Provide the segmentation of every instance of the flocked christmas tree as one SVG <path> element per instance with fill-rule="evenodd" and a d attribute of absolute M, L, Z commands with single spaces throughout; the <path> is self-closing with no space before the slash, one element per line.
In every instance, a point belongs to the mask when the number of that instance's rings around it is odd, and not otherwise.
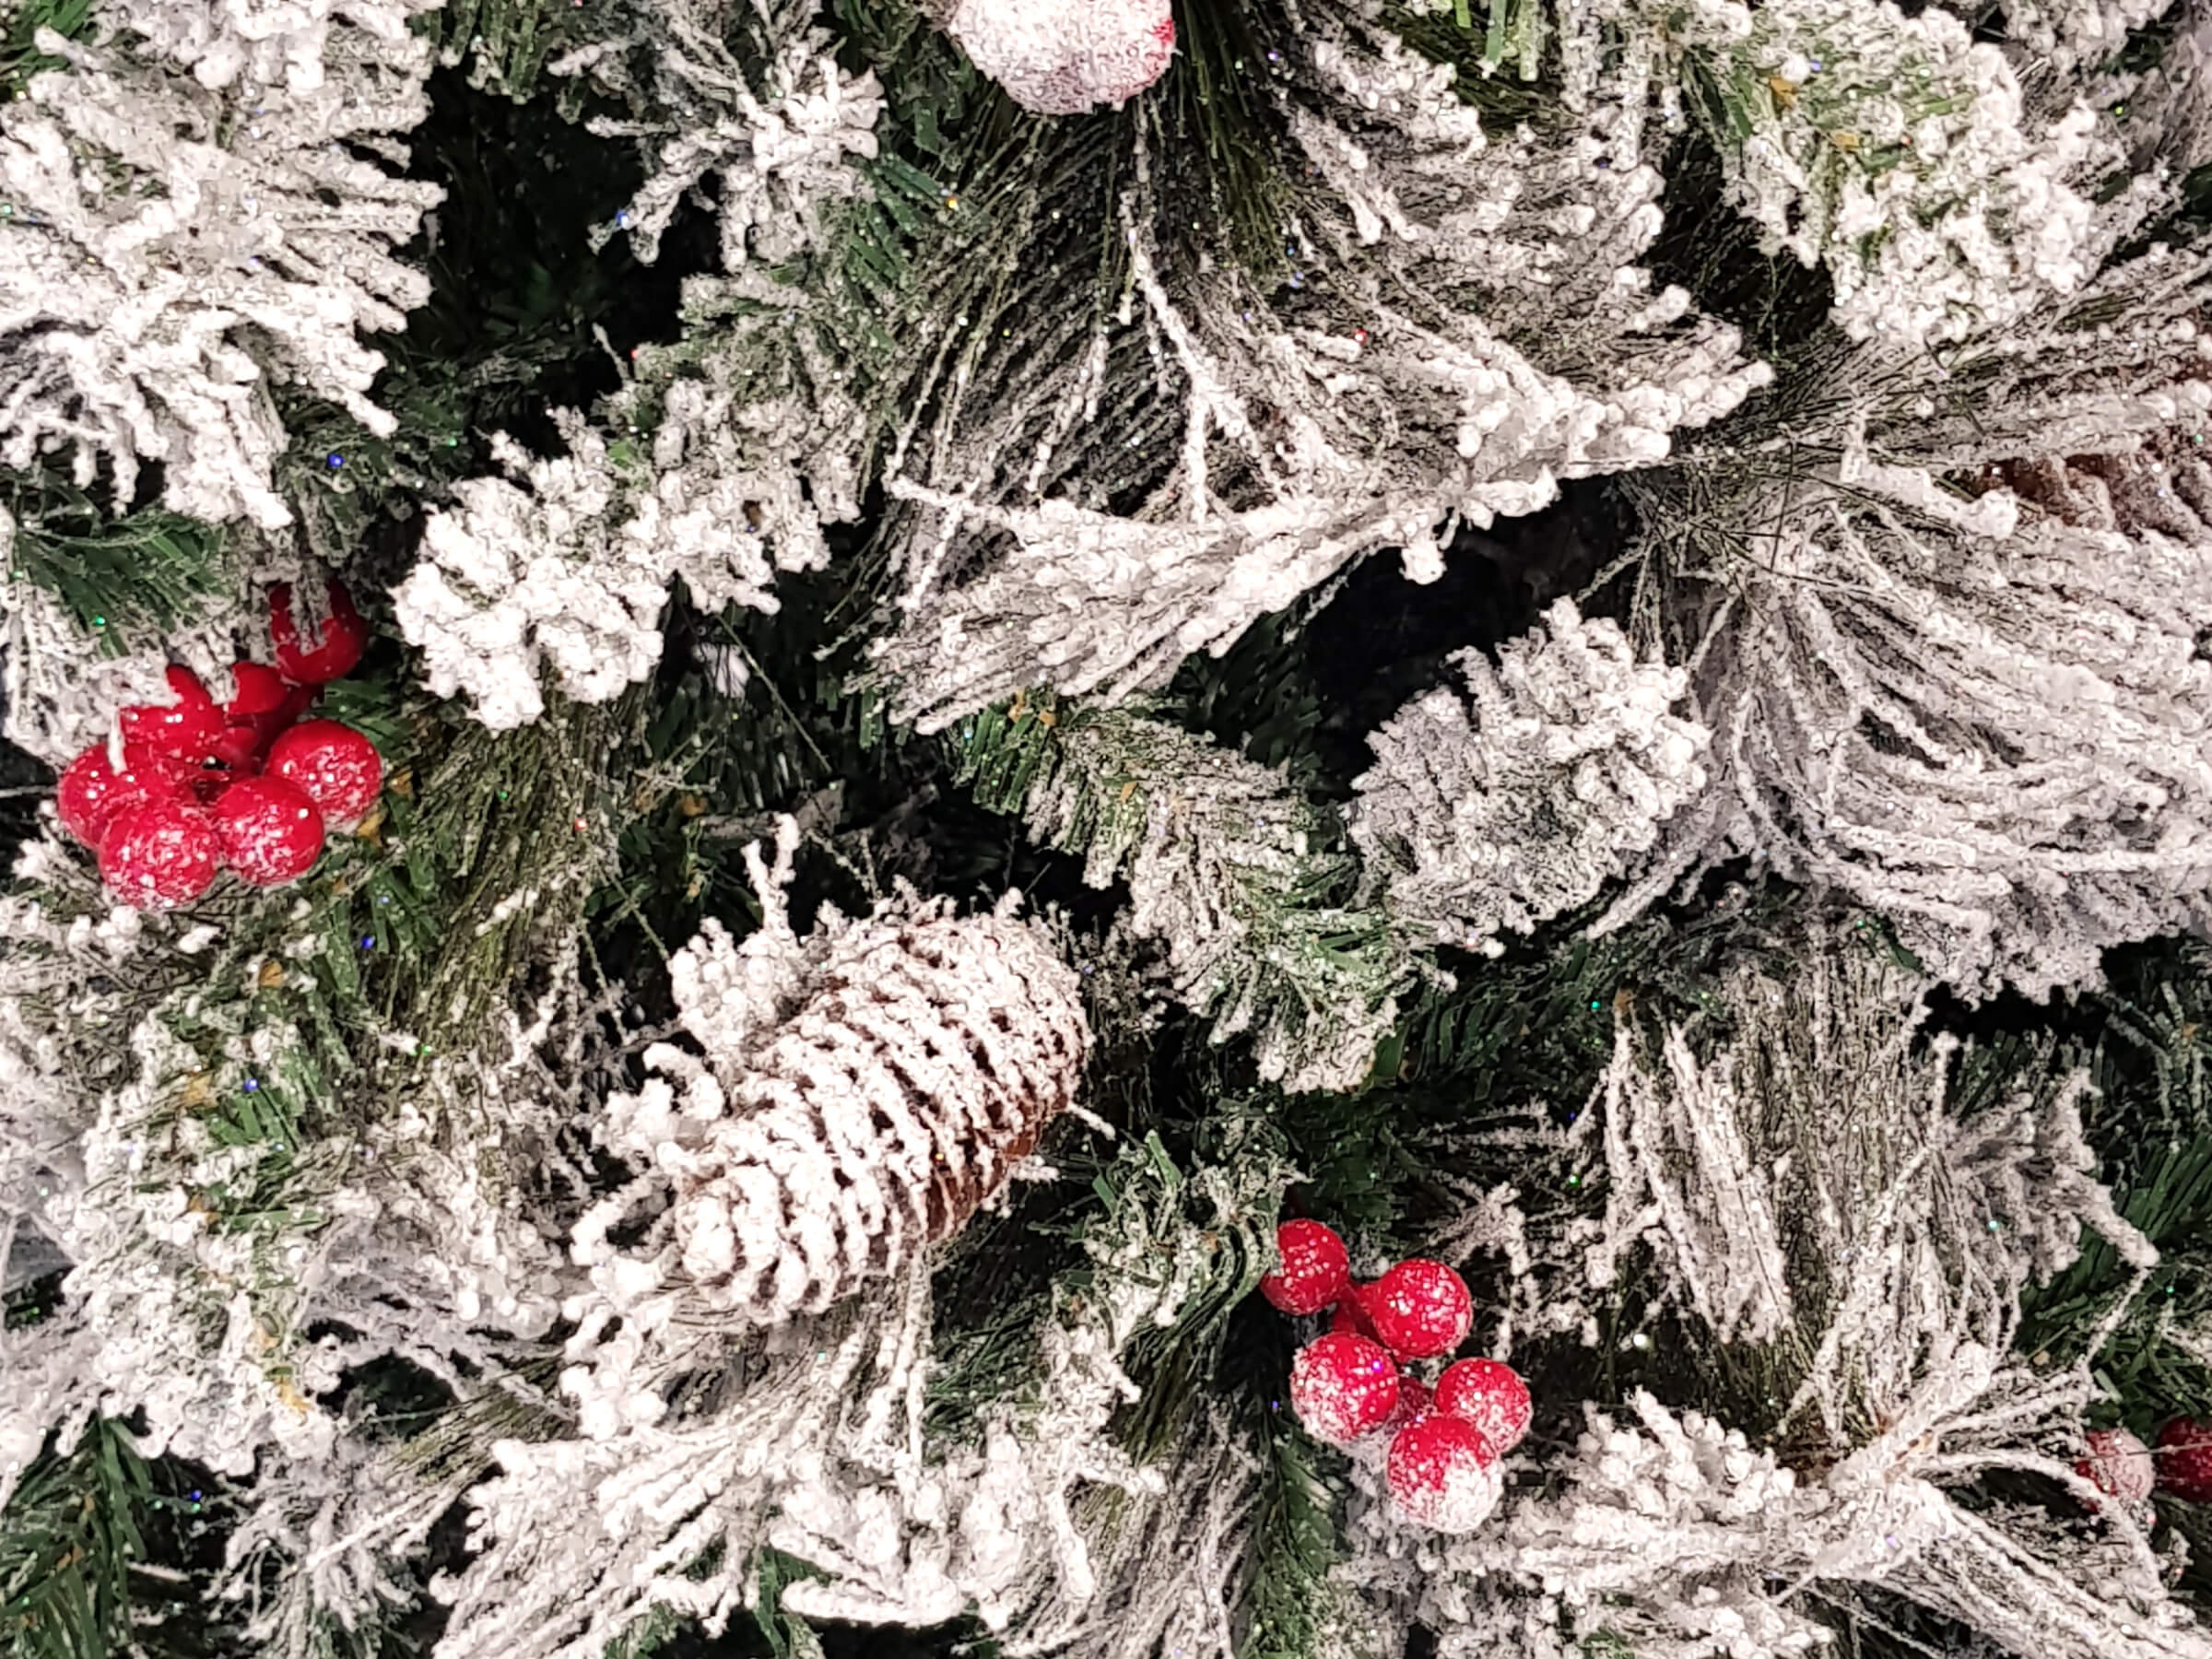
<path fill-rule="evenodd" d="M 643 1654 L 1065 1653 L 1082 1659 L 2212 1658 L 2212 47 L 2192 6 L 1575 0 L 21 0 L 0 19 L 0 1653 L 641 1659 Z"/>

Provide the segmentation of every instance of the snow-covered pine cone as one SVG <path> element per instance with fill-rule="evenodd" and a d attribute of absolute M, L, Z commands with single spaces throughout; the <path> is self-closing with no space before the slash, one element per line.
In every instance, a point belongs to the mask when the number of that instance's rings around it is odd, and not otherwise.
<path fill-rule="evenodd" d="M 604 1140 L 645 1174 L 627 1191 L 595 1208 L 576 1230 L 577 1253 L 618 1307 L 667 1287 L 682 1287 L 702 1310 L 771 1323 L 825 1310 L 868 1280 L 896 1273 L 921 1251 L 959 1232 L 1074 1097 L 1089 1041 L 1077 980 L 1039 924 L 1018 919 L 1010 900 L 993 913 L 963 917 L 907 889 L 856 922 L 828 909 L 806 940 L 794 938 L 773 902 L 769 924 L 739 946 L 713 921 L 671 963 L 682 1021 L 706 1057 L 657 1044 L 645 1056 L 653 1075 L 639 1093 L 611 1100 Z M 664 1206 L 640 1243 L 617 1250 L 606 1233 L 637 1205 L 657 1199 Z"/>

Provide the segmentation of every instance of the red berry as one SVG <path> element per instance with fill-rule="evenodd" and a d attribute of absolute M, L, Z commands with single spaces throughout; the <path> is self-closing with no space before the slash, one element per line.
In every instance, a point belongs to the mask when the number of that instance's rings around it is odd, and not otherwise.
<path fill-rule="evenodd" d="M 2140 1502 L 2150 1498 L 2158 1476 L 2151 1454 L 2139 1439 L 2124 1428 L 2090 1431 L 2086 1437 L 2089 1456 L 2074 1465 L 2075 1472 L 2109 1496 L 2120 1497 L 2125 1502 Z"/>
<path fill-rule="evenodd" d="M 382 789 L 382 769 L 380 754 L 368 737 L 335 721 L 312 720 L 281 733 L 267 750 L 265 773 L 288 780 L 309 795 L 331 822 L 347 825 L 359 820 L 375 803 Z"/>
<path fill-rule="evenodd" d="M 1497 1452 L 1477 1428 L 1463 1419 L 1439 1412 L 1421 1417 L 1398 1431 L 1389 1447 L 1384 1474 L 1397 1518 L 1442 1533 L 1464 1534 L 1476 1530 L 1493 1510 L 1503 1489 Z"/>
<path fill-rule="evenodd" d="M 104 883 L 118 900 L 142 910 L 164 910 L 186 903 L 203 895 L 213 883 L 218 868 L 218 844 L 214 821 L 205 809 L 187 800 L 158 800 L 125 809 L 113 818 L 100 842 L 99 865 Z"/>
<path fill-rule="evenodd" d="M 1348 1253 L 1340 1237 L 1324 1224 L 1305 1218 L 1282 1223 L 1277 1230 L 1277 1243 L 1282 1269 L 1263 1278 L 1259 1287 L 1265 1299 L 1279 1311 L 1293 1315 L 1314 1314 L 1338 1301 L 1350 1285 Z"/>
<path fill-rule="evenodd" d="M 1465 1339 L 1472 1320 L 1471 1298 L 1459 1274 L 1441 1263 L 1418 1258 L 1392 1267 L 1362 1298 L 1366 1314 L 1381 1341 L 1400 1358 L 1427 1358 L 1449 1352 Z"/>
<path fill-rule="evenodd" d="M 1417 1377 L 1400 1373 L 1397 1404 L 1390 1417 L 1381 1427 L 1382 1433 L 1391 1434 L 1433 1410 L 1433 1393 L 1429 1385 Z"/>
<path fill-rule="evenodd" d="M 1302 1347 L 1294 1359 L 1290 1382 L 1290 1402 L 1300 1423 L 1316 1438 L 1338 1446 L 1347 1444 L 1384 1423 L 1397 1405 L 1400 1382 L 1396 1367 L 1379 1344 L 1359 1336 L 1332 1333 Z"/>
<path fill-rule="evenodd" d="M 1509 1452 L 1524 1438 L 1532 1418 L 1532 1400 L 1524 1382 L 1510 1367 L 1488 1358 L 1458 1361 L 1446 1368 L 1436 1384 L 1436 1409 L 1465 1420 L 1480 1430 L 1500 1454 Z"/>
<path fill-rule="evenodd" d="M 223 767 L 245 771 L 258 771 L 263 743 L 262 735 L 250 723 L 227 725 L 213 746 L 212 758 Z"/>
<path fill-rule="evenodd" d="M 283 709 L 293 689 L 276 668 L 245 660 L 233 664 L 234 694 L 225 708 L 226 717 L 234 724 L 275 714 Z"/>
<path fill-rule="evenodd" d="M 327 585 L 329 612 L 315 645 L 304 645 L 293 614 L 291 585 L 280 582 L 270 589 L 271 630 L 277 667 L 285 678 L 300 685 L 319 686 L 342 677 L 359 664 L 370 637 L 367 624 L 355 608 L 344 585 L 333 579 Z"/>
<path fill-rule="evenodd" d="M 321 811 L 300 786 L 282 778 L 261 776 L 238 779 L 223 792 L 214 812 L 223 859 L 242 880 L 255 886 L 276 886 L 297 880 L 313 867 L 323 847 L 325 828 Z"/>
<path fill-rule="evenodd" d="M 1335 1304 L 1331 1315 L 1330 1329 L 1332 1333 L 1347 1333 L 1379 1341 L 1365 1311 L 1364 1298 L 1374 1287 L 1351 1281 L 1347 1286 L 1341 1298 Z"/>
<path fill-rule="evenodd" d="M 2166 1424 L 2158 1433 L 2158 1486 L 2182 1500 L 2195 1503 L 2212 1502 L 2212 1429 L 2183 1416 Z"/>
<path fill-rule="evenodd" d="M 65 828 L 76 837 L 97 850 L 115 818 L 126 810 L 159 801 L 191 801 L 198 770 L 169 757 L 141 753 L 127 761 L 122 772 L 112 770 L 104 744 L 93 746 L 78 757 L 65 772 L 57 788 L 57 806 Z"/>
<path fill-rule="evenodd" d="M 110 819 L 124 806 L 116 794 L 118 776 L 109 760 L 105 745 L 94 745 L 76 757 L 63 772 L 56 787 L 57 812 L 65 830 L 79 841 L 96 848 Z"/>
<path fill-rule="evenodd" d="M 97 850 L 112 820 L 124 810 L 160 799 L 181 799 L 189 794 L 190 771 L 182 763 L 159 756 L 147 757 L 118 773 L 110 763 L 105 744 L 89 747 L 66 767 L 57 785 L 56 805 L 64 828 L 79 841 Z"/>
<path fill-rule="evenodd" d="M 171 705 L 131 705 L 120 710 L 119 722 L 126 753 L 153 753 L 184 760 L 202 761 L 212 758 L 225 726 L 224 715 L 205 686 L 190 670 L 171 665 L 165 677 L 180 700 Z"/>

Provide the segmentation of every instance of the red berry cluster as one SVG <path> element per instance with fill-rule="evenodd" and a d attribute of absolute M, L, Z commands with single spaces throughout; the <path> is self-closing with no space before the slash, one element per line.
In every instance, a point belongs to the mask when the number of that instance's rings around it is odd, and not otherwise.
<path fill-rule="evenodd" d="M 1322 1223 L 1295 1219 L 1277 1231 L 1281 1270 L 1262 1279 L 1262 1294 L 1284 1312 L 1304 1315 L 1333 1309 L 1331 1330 L 1300 1350 L 1293 1362 L 1290 1391 L 1293 1410 L 1310 1433 L 1339 1447 L 1365 1448 L 1388 1438 L 1383 1474 L 1400 1518 L 1448 1534 L 1473 1531 L 1491 1512 L 1502 1488 L 1499 1462 L 1527 1432 L 1533 1407 L 1526 1386 L 1508 1366 L 1484 1358 L 1446 1366 L 1432 1386 L 1405 1369 L 1406 1362 L 1446 1356 L 1465 1340 L 1472 1320 L 1471 1300 L 1461 1276 L 1441 1263 L 1418 1259 L 1399 1263 L 1370 1285 L 1353 1281 L 1342 1239 Z"/>
<path fill-rule="evenodd" d="M 196 674 L 173 665 L 166 673 L 174 703 L 125 707 L 119 715 L 121 767 L 106 742 L 85 750 L 65 770 L 56 791 L 63 827 L 97 853 L 102 878 L 117 900 L 143 909 L 169 909 L 200 898 L 225 866 L 252 886 L 282 885 L 306 875 L 321 853 L 327 822 L 352 823 L 367 813 L 382 789 L 382 759 L 367 736 L 327 719 L 300 722 L 321 686 L 347 674 L 363 654 L 369 629 L 341 584 L 329 587 L 330 615 L 316 641 L 305 643 L 295 622 L 288 585 L 272 588 L 269 600 L 276 665 L 242 661 L 232 665 L 233 695 L 220 705 Z"/>
<path fill-rule="evenodd" d="M 2143 1505 L 2157 1492 L 2192 1504 L 2212 1503 L 2212 1425 L 2185 1416 L 2168 1420 L 2157 1432 L 2155 1451 L 2123 1426 L 2092 1430 L 2086 1435 L 2088 1455 L 2073 1464 L 2074 1472 L 2105 1496 L 2119 1499 L 2124 1505 Z"/>

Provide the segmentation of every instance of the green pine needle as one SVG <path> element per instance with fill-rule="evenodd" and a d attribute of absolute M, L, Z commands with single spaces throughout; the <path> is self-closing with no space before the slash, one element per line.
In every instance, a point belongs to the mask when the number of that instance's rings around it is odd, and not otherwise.
<path fill-rule="evenodd" d="M 190 622 L 234 585 L 225 529 L 153 506 L 113 517 L 93 498 L 56 474 L 42 469 L 12 477 L 0 496 L 0 505 L 17 524 L 10 576 L 26 579 L 54 595 L 82 629 L 112 654 L 158 646 L 163 635 Z"/>
<path fill-rule="evenodd" d="M 93 0 L 20 0 L 0 38 L 0 103 L 20 97 L 29 79 L 42 71 L 61 67 L 60 61 L 38 51 L 34 42 L 39 30 L 49 29 L 69 40 L 79 40 L 89 31 L 93 15 Z"/>
<path fill-rule="evenodd" d="M 154 1498 L 148 1471 L 122 1426 L 106 1417 L 94 1417 L 67 1455 L 46 1454 L 27 1472 L 0 1518 L 0 1653 L 10 1659 L 106 1659 L 125 1642 L 131 1614 L 130 1573 L 147 1555 L 141 1523 Z"/>

